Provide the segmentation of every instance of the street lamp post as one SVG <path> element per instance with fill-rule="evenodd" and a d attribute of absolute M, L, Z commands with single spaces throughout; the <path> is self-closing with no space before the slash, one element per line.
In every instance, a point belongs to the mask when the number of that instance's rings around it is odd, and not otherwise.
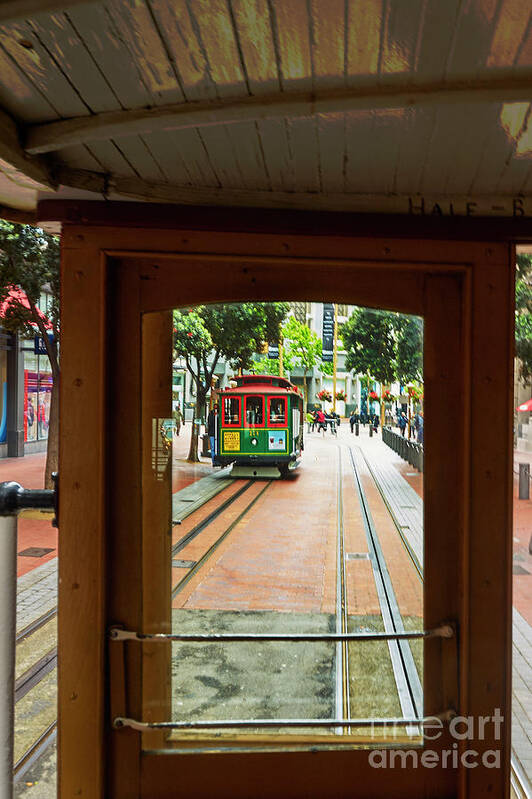
<path fill-rule="evenodd" d="M 333 357 L 333 412 L 336 412 L 336 382 L 337 360 L 337 342 L 338 324 L 337 319 L 338 305 L 334 303 L 334 334 Z"/>

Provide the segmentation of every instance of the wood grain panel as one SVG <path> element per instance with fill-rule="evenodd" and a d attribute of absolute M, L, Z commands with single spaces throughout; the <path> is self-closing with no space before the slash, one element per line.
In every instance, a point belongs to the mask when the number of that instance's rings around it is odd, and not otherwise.
<path fill-rule="evenodd" d="M 306 0 L 272 0 L 272 6 L 274 10 L 282 89 L 293 89 L 308 90 L 312 89 L 312 71 L 310 45 L 308 9 Z"/>
<path fill-rule="evenodd" d="M 154 103 L 156 99 L 144 83 L 140 69 L 132 56 L 116 26 L 103 5 L 92 3 L 68 8 L 69 19 L 104 73 L 108 82 L 123 108 L 143 107 Z"/>
<path fill-rule="evenodd" d="M 272 190 L 277 191 L 295 191 L 295 186 L 293 161 L 289 146 L 287 131 L 287 123 L 285 119 L 258 120 L 257 124 L 263 152 Z"/>
<path fill-rule="evenodd" d="M 123 39 L 135 60 L 144 82 L 151 93 L 156 104 L 163 104 L 183 101 L 184 97 L 173 70 L 163 43 L 155 26 L 150 12 L 144 0 L 109 0 L 108 7 L 111 16 Z"/>
<path fill-rule="evenodd" d="M 425 154 L 429 146 L 435 126 L 436 109 L 417 109 L 408 109 L 405 115 L 402 126 L 400 147 L 396 167 L 396 189 L 398 193 L 413 194 L 419 193 L 425 164 Z"/>
<path fill-rule="evenodd" d="M 459 17 L 457 21 L 454 39 L 447 66 L 448 72 L 454 76 L 475 76 L 484 69 L 490 48 L 494 22 L 499 0 L 469 0 L 461 5 Z"/>
<path fill-rule="evenodd" d="M 27 24 L 23 22 L 1 25 L 0 30 L 0 43 L 22 70 L 28 79 L 33 83 L 59 115 L 67 117 L 89 115 L 89 110 L 55 62 L 50 56 L 40 42 L 34 30 Z M 30 43 L 31 47 L 26 47 L 20 44 L 21 41 Z"/>
<path fill-rule="evenodd" d="M 155 314 L 145 314 L 142 319 L 142 475 L 142 628 L 145 633 L 172 633 L 171 607 L 172 455 L 164 453 L 159 431 L 161 420 L 172 418 L 172 311 Z M 149 721 L 165 721 L 171 717 L 171 644 L 152 643 L 144 646 L 142 668 L 142 719 Z M 151 748 L 164 746 L 165 732 L 156 731 L 144 736 L 143 746 Z M 120 267 L 127 271 L 128 265 Z"/>
<path fill-rule="evenodd" d="M 28 122 L 51 121 L 59 118 L 59 114 L 51 104 L 46 100 L 29 80 L 24 73 L 4 50 L 0 48 L 0 103 L 2 108 L 15 116 Z"/>
<path fill-rule="evenodd" d="M 217 126 L 215 127 L 207 127 L 201 130 L 201 137 L 206 149 L 210 163 L 221 186 L 229 188 L 238 188 L 242 183 L 242 177 L 239 166 L 234 144 L 229 134 L 228 126 Z"/>
<path fill-rule="evenodd" d="M 262 142 L 258 132 L 257 122 L 244 122 L 227 126 L 227 132 L 232 143 L 242 179 L 242 185 L 249 189 L 258 189 L 267 190 L 271 187 L 266 168 L 262 147 Z"/>
<path fill-rule="evenodd" d="M 110 139 L 109 141 L 94 141 L 87 145 L 87 149 L 100 164 L 106 172 L 113 174 L 128 176 L 135 176 L 136 172 L 121 152 Z"/>
<path fill-rule="evenodd" d="M 394 75 L 404 75 L 415 70 L 417 55 L 417 49 L 421 18 L 422 0 L 389 0 L 385 14 L 380 73 L 388 79 Z"/>
<path fill-rule="evenodd" d="M 203 137 L 203 132 L 199 129 L 190 129 L 176 132 L 175 136 L 176 148 L 185 155 L 187 170 L 191 176 L 195 185 L 212 186 L 219 186 L 220 182 L 211 162 Z"/>
<path fill-rule="evenodd" d="M 247 94 L 247 89 L 238 50 L 233 24 L 227 3 L 223 0 L 196 0 L 189 7 L 194 19 L 194 26 L 201 40 L 211 78 L 216 85 L 216 92 L 219 97 L 236 96 Z"/>
<path fill-rule="evenodd" d="M 168 50 L 172 57 L 179 75 L 185 96 L 189 100 L 213 98 L 217 96 L 216 88 L 212 79 L 204 50 L 196 35 L 197 27 L 192 20 L 186 0 L 151 0 L 151 7 Z"/>
<path fill-rule="evenodd" d="M 527 0 L 503 0 L 499 10 L 489 54 L 485 65 L 489 68 L 505 68 L 512 67 L 515 62 L 528 28 L 531 13 L 530 4 Z"/>
<path fill-rule="evenodd" d="M 287 128 L 294 165 L 294 175 L 296 190 L 301 191 L 320 192 L 320 174 L 319 145 L 316 119 L 310 117 L 306 118 L 288 120 Z"/>
<path fill-rule="evenodd" d="M 364 78 L 374 78 L 378 73 L 384 12 L 383 7 L 383 0 L 348 0 L 347 82 L 350 86 Z"/>
<path fill-rule="evenodd" d="M 512 585 L 512 468 L 513 460 L 512 437 L 513 403 L 513 324 L 515 253 L 513 246 L 479 245 L 473 281 L 472 354 L 471 388 L 473 398 L 488 387 L 490 398 L 489 406 L 480 409 L 474 404 L 471 416 L 472 452 L 468 603 L 469 667 L 467 676 L 468 712 L 476 717 L 492 715 L 497 707 L 504 718 L 501 740 L 497 739 L 495 726 L 491 724 L 485 739 L 474 743 L 480 752 L 492 749 L 501 751 L 501 768 L 467 770 L 466 777 L 468 796 L 506 796 L 509 792 L 508 779 L 510 752 L 511 701 Z M 487 265 L 485 258 L 499 252 L 500 263 Z"/>
<path fill-rule="evenodd" d="M 148 150 L 164 175 L 164 179 L 172 183 L 179 185 L 187 185 L 192 183 L 186 164 L 187 156 L 177 145 L 176 134 L 170 131 L 166 133 L 162 132 L 156 132 L 149 134 L 145 134 L 142 138 Z"/>
<path fill-rule="evenodd" d="M 79 37 L 65 14 L 57 13 L 55 14 L 41 14 L 32 18 L 30 24 L 39 40 L 65 73 L 90 110 L 95 113 L 106 111 L 116 110 L 121 107 L 117 98 L 106 79 L 91 56 L 85 44 Z"/>
<path fill-rule="evenodd" d="M 63 796 L 103 796 L 104 764 L 104 741 L 105 559 L 105 464 L 106 424 L 104 407 L 105 377 L 106 270 L 97 248 L 72 248 L 64 240 L 61 267 L 61 316 L 64 335 L 61 351 L 61 381 L 60 388 L 61 418 L 60 457 L 61 469 L 59 487 L 63 497 L 60 510 L 58 625 L 59 655 L 58 713 L 60 722 L 58 779 Z"/>
<path fill-rule="evenodd" d="M 346 114 L 346 167 L 345 171 L 346 177 L 345 187 L 347 192 L 366 192 L 373 190 L 373 164 L 368 157 L 367 150 L 371 140 L 374 123 L 374 116 L 372 111 L 360 111 Z"/>
<path fill-rule="evenodd" d="M 452 46 L 458 12 L 462 0 L 447 0 L 443 3 L 438 0 L 427 0 L 422 16 L 422 26 L 414 75 L 412 76 L 413 82 L 420 80 L 443 80 L 446 76 L 446 66 Z"/>
<path fill-rule="evenodd" d="M 271 22 L 267 0 L 232 0 L 232 6 L 249 88 L 252 94 L 257 95 L 276 92 L 280 90 L 280 85 Z"/>
<path fill-rule="evenodd" d="M 80 169 L 94 170 L 98 170 L 102 167 L 100 161 L 98 161 L 87 147 L 83 145 L 75 145 L 61 149 L 61 157 L 64 162 L 70 166 Z"/>
<path fill-rule="evenodd" d="M 317 0 L 312 0 L 311 5 L 312 55 L 314 84 L 317 89 L 321 88 L 344 85 L 345 77 L 345 5 L 344 0 L 331 0 L 325 5 Z"/>
<path fill-rule="evenodd" d="M 143 136 L 129 136 L 127 137 L 120 137 L 115 140 L 118 147 L 130 163 L 134 165 L 136 171 L 142 179 L 150 181 L 163 181 L 165 176 L 157 161 L 152 154 L 145 141 Z"/>
<path fill-rule="evenodd" d="M 321 186 L 323 191 L 339 193 L 345 190 L 345 181 L 346 151 L 345 135 L 346 119 L 344 114 L 332 114 L 328 115 L 319 115 L 317 119 L 317 125 L 319 144 L 319 154 L 321 170 Z"/>

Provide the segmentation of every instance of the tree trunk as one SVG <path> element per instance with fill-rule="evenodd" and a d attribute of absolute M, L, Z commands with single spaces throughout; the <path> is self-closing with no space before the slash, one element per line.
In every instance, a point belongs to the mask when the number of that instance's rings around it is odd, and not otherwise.
<path fill-rule="evenodd" d="M 306 377 L 306 373 L 304 373 L 303 378 L 304 407 L 304 411 L 306 414 L 306 411 L 308 403 L 308 390 Z"/>
<path fill-rule="evenodd" d="M 196 404 L 194 411 L 194 417 L 192 421 L 192 428 L 189 452 L 187 462 L 196 463 L 200 461 L 198 453 L 198 444 L 200 423 L 195 421 L 201 418 L 201 414 L 205 404 L 206 398 L 206 391 L 197 390 Z"/>
<path fill-rule="evenodd" d="M 59 453 L 59 376 L 54 378 L 51 395 L 48 435 L 46 463 L 45 470 L 45 482 L 44 487 L 47 489 L 53 489 L 52 473 L 58 471 Z"/>

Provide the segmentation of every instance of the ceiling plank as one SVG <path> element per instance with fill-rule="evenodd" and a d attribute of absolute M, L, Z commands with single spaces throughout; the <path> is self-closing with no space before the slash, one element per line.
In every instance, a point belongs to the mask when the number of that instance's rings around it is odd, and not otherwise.
<path fill-rule="evenodd" d="M 500 79 L 437 83 L 408 87 L 396 85 L 333 89 L 313 93 L 309 92 L 276 94 L 268 97 L 249 97 L 228 101 L 220 100 L 183 103 L 152 108 L 101 113 L 90 117 L 78 117 L 26 127 L 25 149 L 30 155 L 55 151 L 67 146 L 116 137 L 150 133 L 155 131 L 184 129 L 194 127 L 211 126 L 284 117 L 310 117 L 314 115 L 369 109 L 415 107 L 462 102 L 511 102 L 528 101 L 530 97 L 530 77 L 512 77 Z"/>
<path fill-rule="evenodd" d="M 38 13 L 56 11 L 64 11 L 74 6 L 82 4 L 86 4 L 89 0 L 55 0 L 0 0 L 0 23 L 17 20 L 27 19 Z"/>
<path fill-rule="evenodd" d="M 127 198 L 143 201 L 179 204 L 184 205 L 324 210 L 369 213 L 389 213 L 428 217 L 485 216 L 532 216 L 532 198 L 517 198 L 507 195 L 458 196 L 454 195 L 429 195 L 422 197 L 418 195 L 361 194 L 267 191 L 216 187 L 200 188 L 151 182 L 136 178 L 131 178 L 63 167 L 57 170 L 56 176 L 62 185 L 96 193 L 111 198 Z"/>
<path fill-rule="evenodd" d="M 52 180 L 50 171 L 42 158 L 28 156 L 20 144 L 18 128 L 13 119 L 0 109 L 0 159 L 9 165 L 12 179 L 21 184 L 26 184 L 29 188 L 34 183 L 48 187 L 54 187 L 56 183 Z M 20 173 L 19 177 L 14 173 Z M 7 171 L 4 167 L 3 171 Z"/>

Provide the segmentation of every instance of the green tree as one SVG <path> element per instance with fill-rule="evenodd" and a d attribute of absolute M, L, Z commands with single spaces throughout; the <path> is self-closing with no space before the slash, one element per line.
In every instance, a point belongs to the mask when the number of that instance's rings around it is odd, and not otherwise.
<path fill-rule="evenodd" d="M 307 375 L 312 368 L 321 362 L 322 350 L 322 340 L 307 325 L 300 322 L 292 315 L 283 327 L 282 333 L 283 339 L 283 345 L 286 361 L 292 364 L 292 368 L 297 366 L 303 370 L 304 402 L 306 408 L 308 400 Z"/>
<path fill-rule="evenodd" d="M 526 254 L 517 255 L 516 276 L 515 331 L 515 353 L 519 361 L 519 373 L 521 378 L 525 383 L 530 381 L 532 374 L 532 255 Z"/>
<path fill-rule="evenodd" d="M 346 353 L 346 368 L 358 374 L 364 373 L 383 384 L 390 384 L 396 378 L 396 352 L 395 315 L 391 312 L 366 308 L 356 308 L 348 319 L 341 327 L 341 335 Z"/>
<path fill-rule="evenodd" d="M 288 310 L 288 303 L 242 303 L 238 304 L 203 305 L 191 310 L 174 310 L 174 358 L 183 357 L 196 389 L 196 403 L 194 419 L 199 419 L 203 414 L 217 364 L 222 356 L 235 369 L 241 370 L 250 368 L 255 354 L 261 350 L 265 342 L 279 340 L 280 328 Z M 188 459 L 192 462 L 198 462 L 198 426 L 194 420 Z"/>
<path fill-rule="evenodd" d="M 59 429 L 59 405 L 58 401 L 60 376 L 59 353 L 59 243 L 57 238 L 49 235 L 41 229 L 26 225 L 15 224 L 0 220 L 0 301 L 9 300 L 2 325 L 11 332 L 17 332 L 24 336 L 34 336 L 36 332 L 42 337 L 50 363 L 53 379 L 51 397 L 45 477 L 45 487 L 52 487 L 51 473 L 58 469 Z M 42 290 L 51 292 L 52 302 L 47 312 L 48 325 L 38 307 Z M 21 288 L 27 298 L 27 306 L 12 291 Z M 53 340 L 48 337 L 49 332 L 53 333 Z"/>
<path fill-rule="evenodd" d="M 416 316 L 396 314 L 394 324 L 396 335 L 396 377 L 402 384 L 423 380 L 423 319 Z"/>

